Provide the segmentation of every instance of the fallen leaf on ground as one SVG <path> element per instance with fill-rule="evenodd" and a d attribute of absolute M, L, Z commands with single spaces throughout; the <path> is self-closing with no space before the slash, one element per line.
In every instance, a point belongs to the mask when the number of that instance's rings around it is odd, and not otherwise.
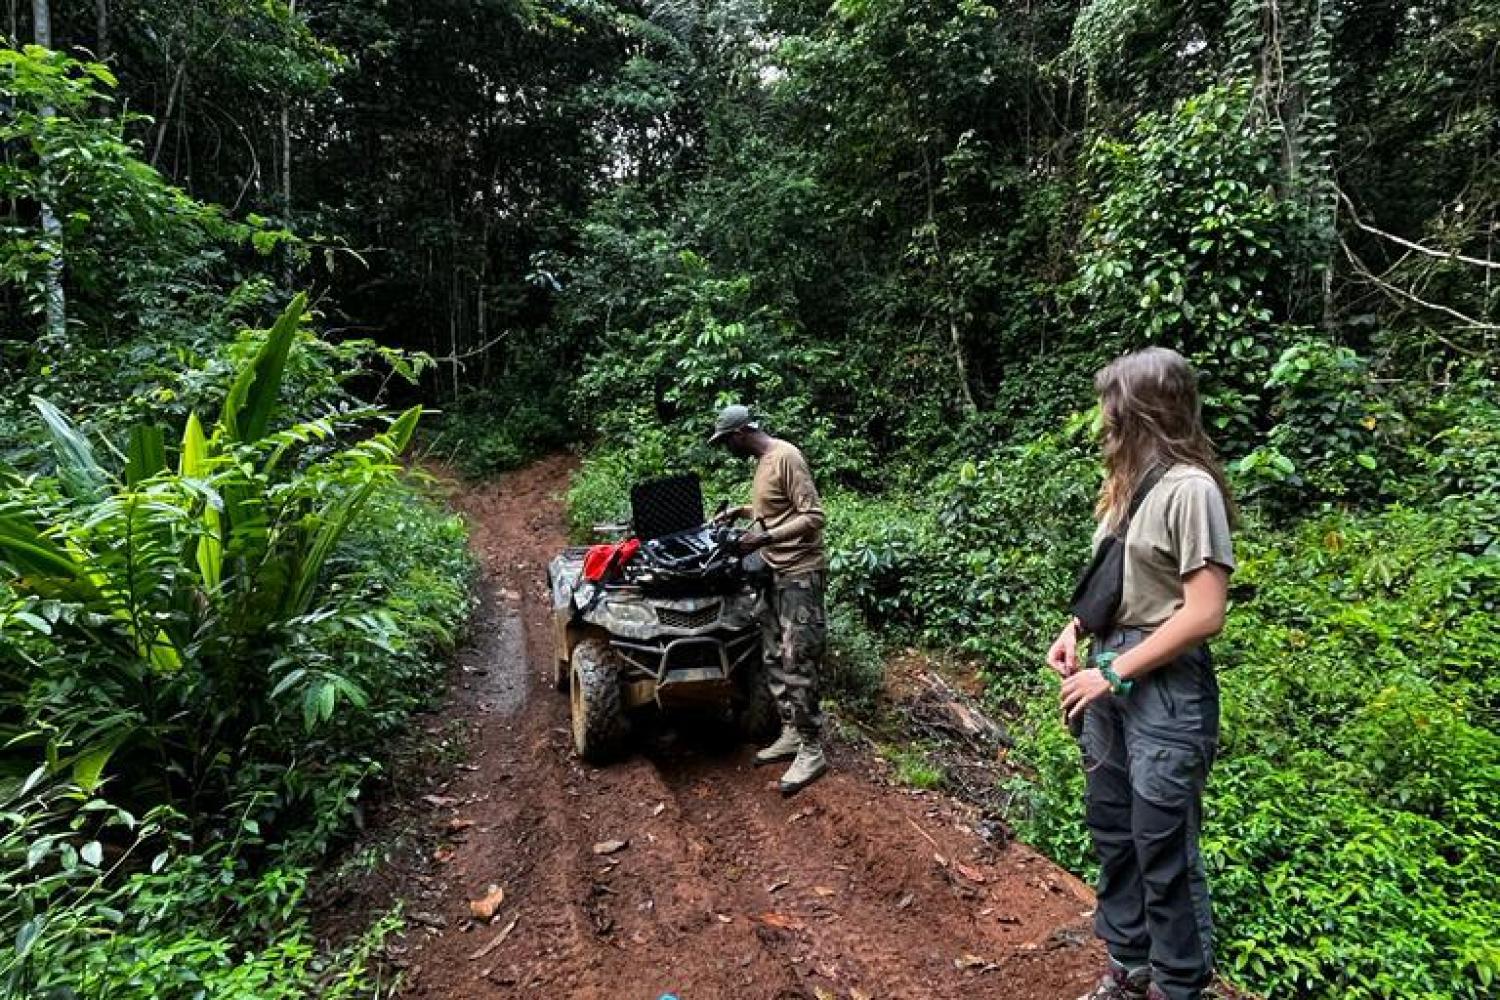
<path fill-rule="evenodd" d="M 665 810 L 666 806 L 665 802 L 656 804 L 652 811 L 652 816 L 658 816 Z"/>
<path fill-rule="evenodd" d="M 815 886 L 813 890 L 815 894 L 821 897 L 830 897 L 835 895 L 835 890 L 829 887 L 823 886 Z"/>
<path fill-rule="evenodd" d="M 446 808 L 458 805 L 459 800 L 453 797 L 431 794 L 423 796 L 422 801 L 434 808 Z"/>
<path fill-rule="evenodd" d="M 505 894 L 502 888 L 497 885 L 491 884 L 483 897 L 469 902 L 470 911 L 476 919 L 487 922 L 493 919 L 496 912 L 504 900 Z"/>
<path fill-rule="evenodd" d="M 716 918 L 720 923 L 727 924 L 731 923 L 733 918 L 724 914 L 716 914 Z"/>
<path fill-rule="evenodd" d="M 962 875 L 969 880 L 977 884 L 985 884 L 987 880 L 983 873 L 974 868 L 959 862 L 954 862 L 953 867 Z"/>
<path fill-rule="evenodd" d="M 519 916 L 510 922 L 494 939 L 470 955 L 470 960 L 474 961 L 483 958 L 491 953 L 505 941 L 518 924 Z"/>
<path fill-rule="evenodd" d="M 933 856 L 934 861 L 941 866 L 945 868 L 950 864 L 947 858 L 941 854 L 935 854 Z"/>
<path fill-rule="evenodd" d="M 594 844 L 592 849 L 594 854 L 599 855 L 606 855 L 613 854 L 627 847 L 629 842 L 625 840 L 612 840 L 601 842 Z"/>
<path fill-rule="evenodd" d="M 758 918 L 760 922 L 768 926 L 790 930 L 799 930 L 804 929 L 805 925 L 801 920 L 784 914 L 773 912 L 765 912 Z"/>
<path fill-rule="evenodd" d="M 771 883 L 767 887 L 767 893 L 774 893 L 790 884 L 790 880 L 783 878 Z"/>
<path fill-rule="evenodd" d="M 912 904 L 914 900 L 914 894 L 908 893 L 902 897 L 900 901 L 896 904 L 898 910 L 904 910 Z"/>
<path fill-rule="evenodd" d="M 816 1000 L 837 1000 L 835 994 L 828 990 L 820 986 L 815 986 L 814 989 Z"/>
<path fill-rule="evenodd" d="M 996 964 L 982 957 L 971 954 L 966 954 L 954 960 L 955 966 L 961 970 L 969 970 L 978 969 L 986 971 L 998 968 Z"/>
<path fill-rule="evenodd" d="M 446 823 L 446 830 L 451 833 L 457 833 L 466 830 L 475 826 L 475 820 L 455 818 Z"/>
<path fill-rule="evenodd" d="M 808 808 L 797 812 L 791 815 L 786 822 L 793 823 L 806 818 L 814 814 L 814 809 Z"/>
<path fill-rule="evenodd" d="M 434 851 L 433 857 L 434 861 L 444 864 L 452 862 L 456 856 L 456 851 L 448 847 L 440 847 Z"/>

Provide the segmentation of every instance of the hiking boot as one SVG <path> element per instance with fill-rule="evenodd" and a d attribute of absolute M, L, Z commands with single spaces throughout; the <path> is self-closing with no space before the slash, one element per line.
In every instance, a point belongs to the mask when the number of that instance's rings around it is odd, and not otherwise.
<path fill-rule="evenodd" d="M 756 766 L 794 759 L 802 745 L 802 740 L 797 731 L 789 726 L 783 725 L 779 736 L 772 744 L 758 751 L 755 755 L 755 762 Z"/>
<path fill-rule="evenodd" d="M 1150 966 L 1129 970 L 1115 962 L 1111 961 L 1097 985 L 1092 991 L 1079 998 L 1079 1000 L 1149 1000 L 1150 992 L 1154 988 L 1150 982 Z"/>
<path fill-rule="evenodd" d="M 812 741 L 802 742 L 791 766 L 781 778 L 779 787 L 784 796 L 790 796 L 815 781 L 827 771 L 827 764 L 820 743 Z"/>

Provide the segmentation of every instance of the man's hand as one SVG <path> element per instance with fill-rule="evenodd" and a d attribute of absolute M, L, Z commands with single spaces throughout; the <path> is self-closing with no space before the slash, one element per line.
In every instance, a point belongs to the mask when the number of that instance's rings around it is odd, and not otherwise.
<path fill-rule="evenodd" d="M 751 508 L 747 505 L 728 508 L 715 515 L 711 523 L 715 526 L 720 526 L 732 524 L 740 520 L 748 519 L 751 515 Z"/>
<path fill-rule="evenodd" d="M 748 555 L 770 544 L 772 539 L 767 531 L 752 531 L 746 533 L 738 542 L 739 552 L 743 555 Z"/>
<path fill-rule="evenodd" d="M 1071 620 L 1064 628 L 1050 648 L 1047 657 L 1048 666 L 1062 678 L 1068 678 L 1078 670 L 1077 645 L 1077 634 Z"/>
<path fill-rule="evenodd" d="M 1099 669 L 1088 669 L 1073 674 L 1063 681 L 1061 703 L 1070 723 L 1081 719 L 1087 706 L 1097 699 L 1111 694 L 1111 686 Z"/>

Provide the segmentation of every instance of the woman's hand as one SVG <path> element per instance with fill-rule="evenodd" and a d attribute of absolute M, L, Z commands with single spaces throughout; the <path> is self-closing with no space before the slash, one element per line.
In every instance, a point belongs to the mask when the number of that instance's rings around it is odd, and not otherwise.
<path fill-rule="evenodd" d="M 1109 682 L 1098 669 L 1088 669 L 1073 674 L 1064 680 L 1062 687 L 1061 702 L 1069 722 L 1073 722 L 1081 718 L 1088 705 L 1099 698 L 1110 695 L 1112 690 Z"/>
<path fill-rule="evenodd" d="M 1047 657 L 1048 666 L 1062 678 L 1068 678 L 1076 672 L 1078 667 L 1077 646 L 1077 633 L 1071 620 L 1063 629 L 1049 650 Z"/>

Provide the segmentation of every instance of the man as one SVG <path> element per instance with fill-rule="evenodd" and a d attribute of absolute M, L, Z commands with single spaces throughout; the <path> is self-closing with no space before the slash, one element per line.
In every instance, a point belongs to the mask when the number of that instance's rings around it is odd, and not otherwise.
<path fill-rule="evenodd" d="M 757 459 L 750 505 L 725 512 L 719 519 L 725 523 L 750 517 L 754 525 L 740 542 L 742 553 L 759 551 L 774 574 L 762 613 L 761 628 L 770 691 L 777 703 L 783 726 L 778 740 L 755 754 L 757 766 L 791 759 L 792 764 L 779 782 L 783 795 L 792 795 L 823 775 L 828 770 L 821 743 L 818 679 L 827 636 L 824 596 L 827 563 L 823 539 L 824 515 L 808 464 L 799 449 L 762 431 L 745 405 L 730 405 L 719 414 L 709 443 L 723 445 L 734 454 Z"/>

